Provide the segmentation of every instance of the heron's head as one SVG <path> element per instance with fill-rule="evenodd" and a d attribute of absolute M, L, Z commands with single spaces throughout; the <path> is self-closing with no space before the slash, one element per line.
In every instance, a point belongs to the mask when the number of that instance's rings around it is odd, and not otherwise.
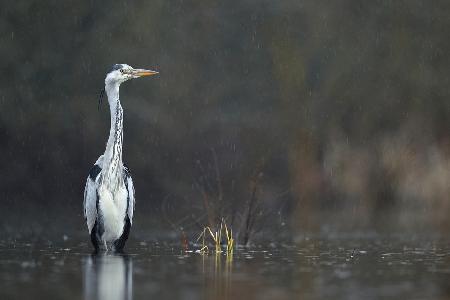
<path fill-rule="evenodd" d="M 149 76 L 154 75 L 160 72 L 144 69 L 136 69 L 126 64 L 115 64 L 107 74 L 105 81 L 106 84 L 110 83 L 115 84 L 120 84 L 126 81 L 134 78 L 138 78 L 144 76 Z"/>

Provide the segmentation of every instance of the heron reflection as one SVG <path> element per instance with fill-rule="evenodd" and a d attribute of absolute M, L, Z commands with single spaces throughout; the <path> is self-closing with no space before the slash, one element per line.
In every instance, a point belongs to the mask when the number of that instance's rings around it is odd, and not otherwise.
<path fill-rule="evenodd" d="M 96 255 L 88 256 L 85 262 L 84 269 L 83 283 L 84 293 L 84 298 L 89 300 L 92 299 L 107 299 L 111 300 L 118 299 L 132 299 L 133 291 L 133 262 L 131 257 L 122 255 L 106 254 Z"/>

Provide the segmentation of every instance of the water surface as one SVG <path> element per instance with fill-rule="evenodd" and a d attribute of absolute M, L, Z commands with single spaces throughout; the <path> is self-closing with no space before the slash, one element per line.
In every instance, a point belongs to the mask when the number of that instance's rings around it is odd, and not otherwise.
<path fill-rule="evenodd" d="M 346 299 L 448 299 L 450 295 L 450 247 L 447 241 L 404 241 L 392 239 L 316 239 L 306 240 L 290 245 L 273 243 L 245 248 L 237 247 L 232 255 L 210 253 L 206 255 L 196 253 L 196 246 L 184 251 L 181 246 L 154 242 L 129 243 L 126 254 L 120 255 L 109 253 L 92 256 L 90 246 L 84 242 L 63 246 L 38 243 L 0 243 L 0 299 L 9 299 L 191 299 Z"/>

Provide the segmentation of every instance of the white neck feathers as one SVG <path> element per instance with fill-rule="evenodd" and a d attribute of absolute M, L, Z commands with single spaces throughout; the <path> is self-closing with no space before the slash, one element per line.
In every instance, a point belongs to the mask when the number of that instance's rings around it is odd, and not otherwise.
<path fill-rule="evenodd" d="M 120 103 L 119 96 L 119 83 L 105 83 L 105 89 L 109 103 L 111 119 L 111 124 L 109 136 L 104 154 L 103 177 L 103 182 L 109 185 L 115 186 L 121 182 L 120 177 L 122 173 L 122 156 L 123 134 L 123 110 Z"/>

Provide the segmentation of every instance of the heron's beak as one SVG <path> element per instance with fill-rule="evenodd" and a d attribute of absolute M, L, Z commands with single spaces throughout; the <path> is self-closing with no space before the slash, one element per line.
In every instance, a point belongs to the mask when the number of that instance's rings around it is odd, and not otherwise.
<path fill-rule="evenodd" d="M 132 71 L 132 75 L 138 77 L 147 76 L 151 76 L 159 73 L 160 72 L 150 70 L 142 69 L 133 69 Z"/>

